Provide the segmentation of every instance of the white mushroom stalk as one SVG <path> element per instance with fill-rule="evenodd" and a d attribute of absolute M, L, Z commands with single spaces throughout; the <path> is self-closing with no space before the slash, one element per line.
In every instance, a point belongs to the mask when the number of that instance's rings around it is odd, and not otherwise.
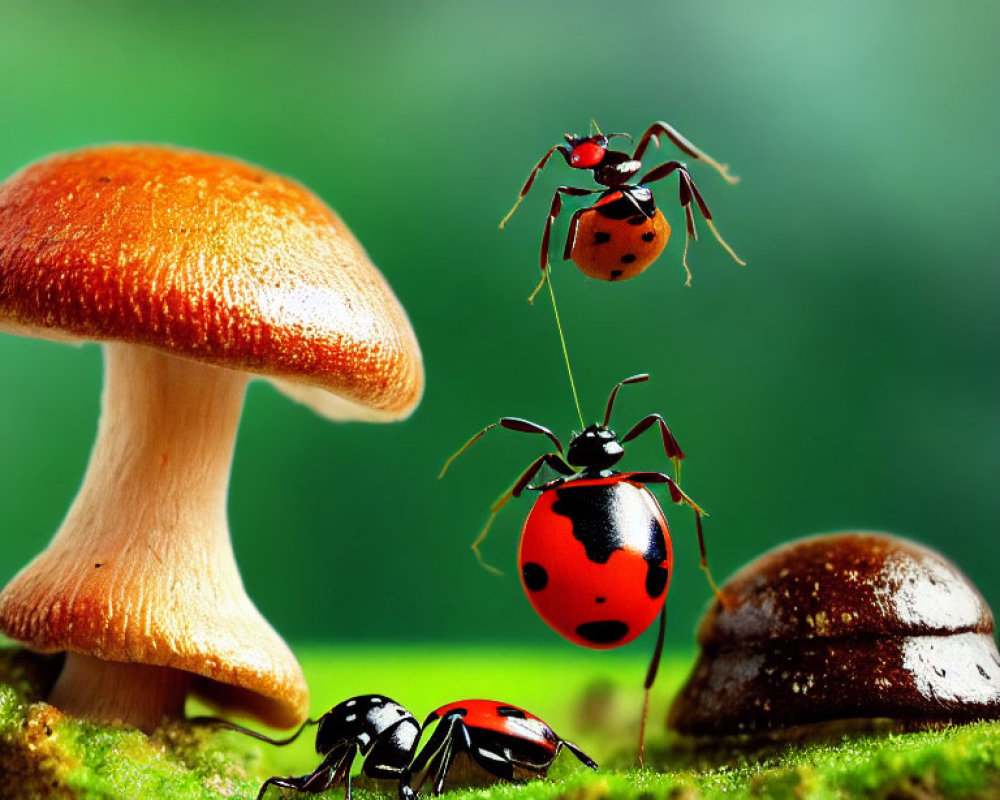
<path fill-rule="evenodd" d="M 50 699 L 58 707 L 83 717 L 120 720 L 150 730 L 166 715 L 180 717 L 193 666 L 204 661 L 203 677 L 226 679 L 215 670 L 232 671 L 232 658 L 245 663 L 240 648 L 260 654 L 262 638 L 269 641 L 264 654 L 275 650 L 291 664 L 295 661 L 246 596 L 233 555 L 227 521 L 226 502 L 231 461 L 247 375 L 180 359 L 135 346 L 108 344 L 102 414 L 93 451 L 81 489 L 50 546 L 15 578 L 3 596 L 20 598 L 10 624 L 38 650 L 76 648 L 91 655 L 70 652 Z M 261 674 L 279 669 L 276 658 L 256 666 Z"/>
<path fill-rule="evenodd" d="M 93 719 L 120 720 L 151 730 L 165 716 L 180 716 L 187 696 L 195 693 L 229 713 L 244 713 L 274 727 L 291 727 L 305 720 L 309 699 L 304 677 L 291 652 L 246 597 L 234 560 L 226 517 L 229 472 L 245 386 L 250 375 L 264 376 L 321 414 L 335 418 L 389 421 L 406 417 L 418 404 L 423 386 L 422 358 L 408 318 L 391 289 L 343 221 L 305 186 L 233 159 L 154 145 L 114 145 L 49 156 L 0 184 L 0 330 L 21 335 L 108 342 L 104 405 L 96 442 L 81 489 L 55 539 L 0 593 L 0 630 L 36 652 L 67 652 L 64 668 L 49 699 L 63 710 Z"/>

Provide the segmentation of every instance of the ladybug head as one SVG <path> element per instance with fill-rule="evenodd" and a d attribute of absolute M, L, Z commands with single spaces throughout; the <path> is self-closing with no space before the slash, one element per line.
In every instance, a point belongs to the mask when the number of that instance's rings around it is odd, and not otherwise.
<path fill-rule="evenodd" d="M 601 470 L 610 468 L 620 460 L 624 453 L 624 449 L 619 441 L 615 432 L 604 426 L 593 424 L 574 436 L 570 442 L 567 452 L 567 460 L 572 466 L 584 468 Z"/>
<path fill-rule="evenodd" d="M 598 166 L 604 158 L 608 145 L 608 137 L 602 135 L 585 137 L 577 137 L 571 134 L 564 134 L 565 138 L 570 148 L 568 162 L 571 167 L 581 169 L 592 169 Z"/>

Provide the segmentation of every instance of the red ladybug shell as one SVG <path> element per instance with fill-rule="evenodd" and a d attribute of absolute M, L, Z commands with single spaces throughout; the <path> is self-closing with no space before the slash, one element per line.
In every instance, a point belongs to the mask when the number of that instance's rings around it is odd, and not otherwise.
<path fill-rule="evenodd" d="M 474 736 L 476 730 L 490 732 L 512 737 L 521 741 L 531 742 L 540 746 L 554 758 L 557 752 L 559 738 L 545 722 L 535 715 L 515 706 L 497 701 L 477 699 L 471 699 L 450 703 L 437 709 L 429 715 L 428 719 L 441 718 L 450 713 L 461 712 L 462 720 Z"/>
<path fill-rule="evenodd" d="M 519 546 L 518 563 L 523 587 L 537 613 L 560 635 L 579 645 L 601 650 L 625 645 L 641 634 L 656 618 L 664 605 L 671 575 L 673 557 L 667 522 L 655 497 L 649 490 L 619 474 L 604 478 L 571 480 L 541 492 L 524 524 Z"/>
<path fill-rule="evenodd" d="M 670 237 L 671 227 L 658 208 L 651 219 L 639 213 L 623 219 L 615 219 L 602 214 L 598 206 L 586 210 L 580 215 L 575 238 L 570 254 L 572 260 L 585 275 L 594 278 L 609 281 L 620 281 L 635 277 L 653 264 L 663 251 Z"/>

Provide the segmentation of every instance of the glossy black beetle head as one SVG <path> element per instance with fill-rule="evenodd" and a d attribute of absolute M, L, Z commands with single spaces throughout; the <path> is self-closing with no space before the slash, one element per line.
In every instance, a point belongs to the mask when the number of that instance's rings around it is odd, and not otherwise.
<path fill-rule="evenodd" d="M 567 452 L 567 462 L 573 466 L 587 469 L 600 470 L 609 469 L 619 461 L 624 453 L 624 449 L 620 443 L 615 432 L 604 426 L 594 424 L 589 426 L 580 433 L 575 435 L 570 442 Z"/>

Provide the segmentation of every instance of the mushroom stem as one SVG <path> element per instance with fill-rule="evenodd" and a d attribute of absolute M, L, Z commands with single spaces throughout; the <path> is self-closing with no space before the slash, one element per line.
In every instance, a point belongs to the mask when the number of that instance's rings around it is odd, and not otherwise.
<path fill-rule="evenodd" d="M 7 626 L 12 634 L 42 651 L 71 651 L 51 696 L 53 703 L 77 715 L 95 719 L 118 719 L 150 731 L 166 716 L 182 714 L 184 691 L 194 672 L 212 680 L 232 679 L 233 663 L 250 664 L 255 671 L 271 667 L 264 643 L 287 649 L 246 597 L 233 555 L 226 516 L 226 499 L 234 443 L 247 377 L 241 373 L 176 358 L 146 348 L 113 344 L 106 346 L 106 377 L 97 437 L 80 491 L 49 547 L 14 579 L 0 598 L 0 616 L 8 596 L 28 594 L 34 602 Z M 295 718 L 278 718 L 268 708 L 275 724 L 295 724 Z M 218 645 L 220 626 L 231 640 Z"/>
<path fill-rule="evenodd" d="M 165 716 L 176 718 L 183 716 L 185 696 L 190 680 L 190 674 L 175 669 L 138 664 L 107 661 L 75 653 L 67 653 L 65 664 L 49 696 L 49 702 L 67 713 L 88 719 L 125 721 L 148 732 L 156 728 Z"/>

